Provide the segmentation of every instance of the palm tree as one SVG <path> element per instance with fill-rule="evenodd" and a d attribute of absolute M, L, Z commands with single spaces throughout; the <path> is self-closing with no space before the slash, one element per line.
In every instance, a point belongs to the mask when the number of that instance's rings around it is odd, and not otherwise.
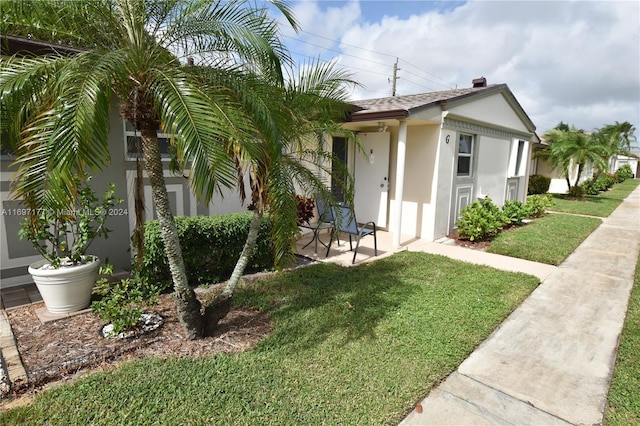
<path fill-rule="evenodd" d="M 190 180 L 193 191 L 206 202 L 221 188 L 235 186 L 235 167 L 228 154 L 230 144 L 248 140 L 247 135 L 255 133 L 242 105 L 225 82 L 241 85 L 245 71 L 260 75 L 274 85 L 283 85 L 282 66 L 291 60 L 278 37 L 277 25 L 264 8 L 260 8 L 245 0 L 214 2 L 207 0 L 95 0 L 91 1 L 16 0 L 2 2 L 0 33 L 42 38 L 82 48 L 82 52 L 66 56 L 57 54 L 43 57 L 13 57 L 0 63 L 0 100 L 2 111 L 16 123 L 9 131 L 17 142 L 17 169 L 14 195 L 40 206 L 76 190 L 73 177 L 88 169 L 98 171 L 110 162 L 107 139 L 110 101 L 115 94 L 121 105 L 121 114 L 141 135 L 143 153 L 174 285 L 178 316 L 187 329 L 189 338 L 202 336 L 203 325 L 199 302 L 187 281 L 175 223 L 169 207 L 157 137 L 158 130 L 172 134 L 179 166 L 191 169 Z M 200 62 L 215 69 L 217 73 L 201 73 L 198 67 L 184 66 L 179 59 L 196 56 Z M 271 0 L 293 27 L 297 26 L 286 4 Z"/>
<path fill-rule="evenodd" d="M 350 107 L 346 102 L 348 94 L 347 87 L 355 82 L 331 63 L 322 64 L 318 61 L 301 66 L 302 71 L 283 88 L 258 82 L 254 91 L 247 93 L 246 88 L 243 96 L 258 100 L 250 108 L 255 111 L 250 116 L 267 118 L 256 122 L 257 134 L 253 144 L 246 143 L 234 151 L 240 167 L 241 177 L 246 172 L 250 178 L 253 216 L 245 245 L 234 269 L 222 292 L 205 309 L 205 333 L 210 332 L 229 310 L 235 289 L 253 253 L 264 214 L 273 213 L 269 217 L 273 224 L 272 240 L 277 264 L 282 266 L 292 257 L 295 238 L 299 232 L 295 196 L 298 191 L 308 194 L 319 193 L 326 199 L 331 199 L 327 178 L 344 188 L 346 194 L 352 194 L 353 186 L 351 177 L 346 170 L 341 170 L 340 176 L 332 175 L 333 154 L 325 150 L 322 141 L 325 134 L 346 133 L 339 126 Z M 262 115 L 254 110 L 266 108 Z"/>
<path fill-rule="evenodd" d="M 549 161 L 553 168 L 561 170 L 568 184 L 569 192 L 573 189 L 570 181 L 570 172 L 572 167 L 577 166 L 577 175 L 573 187 L 577 187 L 579 183 L 586 164 L 590 162 L 597 168 L 601 168 L 603 163 L 603 154 L 604 150 L 593 135 L 586 134 L 583 130 L 579 130 L 572 126 L 569 130 L 553 129 L 544 134 L 544 139 L 550 144 L 546 149 L 542 150 L 541 156 Z"/>
<path fill-rule="evenodd" d="M 631 151 L 631 144 L 637 140 L 634 133 L 635 131 L 635 127 L 627 121 L 620 123 L 616 120 L 615 124 L 606 125 L 596 132 L 598 142 L 603 146 L 603 158 L 607 166 L 610 164 L 612 157 L 619 155 L 632 156 Z M 599 172 L 605 172 L 605 170 L 599 170 Z"/>

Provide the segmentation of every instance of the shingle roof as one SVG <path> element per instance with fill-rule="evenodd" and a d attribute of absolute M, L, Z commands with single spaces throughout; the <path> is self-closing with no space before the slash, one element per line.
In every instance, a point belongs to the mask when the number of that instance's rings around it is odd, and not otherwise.
<path fill-rule="evenodd" d="M 474 95 L 480 92 L 500 90 L 507 85 L 503 84 L 492 84 L 485 87 L 454 89 L 450 90 L 426 93 L 391 97 L 354 101 L 350 102 L 359 109 L 352 113 L 353 119 L 370 114 L 381 115 L 379 114 L 389 113 L 394 116 L 403 111 L 405 116 L 419 109 L 421 109 L 446 101 L 451 101 Z"/>

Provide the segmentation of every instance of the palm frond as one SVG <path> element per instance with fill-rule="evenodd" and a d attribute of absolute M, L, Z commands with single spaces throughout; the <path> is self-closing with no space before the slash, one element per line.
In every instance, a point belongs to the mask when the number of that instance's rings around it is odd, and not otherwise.
<path fill-rule="evenodd" d="M 221 187 L 234 187 L 236 182 L 236 171 L 235 164 L 228 151 L 229 141 L 245 139 L 249 131 L 245 124 L 246 120 L 233 99 L 226 93 L 205 85 L 201 82 L 191 80 L 179 70 L 156 70 L 154 82 L 149 88 L 159 108 L 160 117 L 166 131 L 174 134 L 178 159 L 183 168 L 191 168 L 190 181 L 194 192 L 208 203 L 213 195 L 220 192 Z M 204 85 L 198 88 L 198 82 Z"/>

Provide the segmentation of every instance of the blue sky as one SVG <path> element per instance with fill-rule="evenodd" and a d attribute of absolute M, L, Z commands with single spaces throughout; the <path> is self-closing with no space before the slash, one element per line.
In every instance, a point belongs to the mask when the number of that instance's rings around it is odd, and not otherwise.
<path fill-rule="evenodd" d="M 398 58 L 397 94 L 401 95 L 470 86 L 473 78 L 484 76 L 491 83 L 507 83 L 541 133 L 563 121 L 588 131 L 616 121 L 628 121 L 635 125 L 640 137 L 640 1 L 490 1 L 448 2 L 367 0 L 303 0 L 289 2 L 303 31 L 297 34 L 283 28 L 284 40 L 298 62 L 310 57 L 336 61 L 365 86 L 354 91 L 351 98 L 359 99 L 390 96 L 393 62 Z"/>

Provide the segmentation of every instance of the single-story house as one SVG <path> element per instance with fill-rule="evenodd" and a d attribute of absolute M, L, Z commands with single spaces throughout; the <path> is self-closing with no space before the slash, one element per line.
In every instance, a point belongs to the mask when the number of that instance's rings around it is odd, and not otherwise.
<path fill-rule="evenodd" d="M 526 200 L 532 142 L 537 142 L 534 125 L 506 84 L 487 85 L 486 78 L 473 79 L 472 87 L 420 94 L 359 101 L 353 102 L 358 109 L 343 126 L 357 133 L 362 149 L 356 151 L 354 144 L 341 138 L 333 138 L 333 151 L 344 157 L 352 169 L 355 177 L 355 209 L 359 222 L 374 221 L 378 226 L 392 232 L 394 244 L 398 247 L 404 238 L 419 238 L 432 241 L 445 237 L 454 230 L 461 210 L 478 198 L 490 197 L 496 204 L 503 205 L 506 200 Z"/>
<path fill-rule="evenodd" d="M 326 137 L 333 153 L 348 165 L 355 178 L 355 211 L 360 222 L 374 221 L 378 227 L 394 233 L 394 245 L 399 246 L 405 239 L 421 238 L 432 242 L 454 231 L 460 211 L 476 199 L 487 196 L 500 206 L 507 200 L 526 200 L 532 141 L 536 142 L 535 127 L 506 84 L 487 85 L 484 78 L 473 80 L 473 87 L 436 92 L 353 102 L 354 110 L 344 124 L 346 129 L 356 132 L 362 149 L 357 149 L 354 141 L 341 137 Z M 111 165 L 91 181 L 98 193 L 105 190 L 109 181 L 116 185 L 117 194 L 125 200 L 119 214 L 109 219 L 108 225 L 113 231 L 108 240 L 96 240 L 90 248 L 92 254 L 106 258 L 118 268 L 129 269 L 131 264 L 130 237 L 134 228 L 134 190 L 136 183 L 135 134 L 130 125 L 121 118 L 115 99 L 110 120 L 109 143 L 111 147 Z M 0 280 L 3 287 L 30 283 L 27 266 L 40 258 L 28 242 L 18 239 L 19 224 L 24 215 L 19 202 L 10 200 L 11 154 L 3 151 L 0 156 L 0 202 L 2 209 L 0 220 Z M 184 177 L 171 174 L 167 164 L 165 179 L 174 215 L 214 215 L 245 210 L 233 191 L 207 205 L 198 203 Z M 60 46 L 3 35 L 2 54 L 8 56 L 24 50 L 41 54 L 61 50 Z M 148 179 L 145 172 L 143 179 L 147 220 L 155 217 Z M 167 135 L 158 134 L 166 148 L 168 144 Z"/>
<path fill-rule="evenodd" d="M 633 156 L 619 155 L 615 155 L 611 158 L 610 163 L 610 167 L 609 172 L 613 173 L 621 167 L 628 164 L 630 167 L 633 174 L 636 179 L 640 174 L 640 150 L 636 149 L 629 152 Z"/>

